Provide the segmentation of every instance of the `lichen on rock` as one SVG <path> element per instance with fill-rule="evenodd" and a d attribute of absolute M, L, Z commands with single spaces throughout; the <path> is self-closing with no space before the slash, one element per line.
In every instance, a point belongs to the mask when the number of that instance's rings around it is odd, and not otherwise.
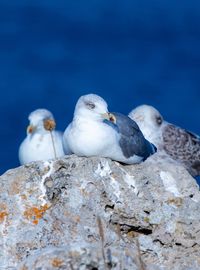
<path fill-rule="evenodd" d="M 189 269 L 193 270 L 200 269 L 200 232 L 199 228 L 200 220 L 200 195 L 199 188 L 196 182 L 183 167 L 171 161 L 159 160 L 152 156 L 143 163 L 136 165 L 123 165 L 105 158 L 86 158 L 73 155 L 59 160 L 51 160 L 47 162 L 35 162 L 9 171 L 0 177 L 0 233 L 0 266 L 4 269 L 62 269 L 104 269 L 159 270 L 163 269 L 184 270 Z"/>

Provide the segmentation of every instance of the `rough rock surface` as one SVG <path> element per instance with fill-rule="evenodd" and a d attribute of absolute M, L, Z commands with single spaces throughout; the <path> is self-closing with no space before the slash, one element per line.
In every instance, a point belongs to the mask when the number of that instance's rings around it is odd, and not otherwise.
<path fill-rule="evenodd" d="M 125 166 L 104 158 L 83 158 L 72 155 L 60 160 L 33 163 L 9 171 L 0 177 L 0 269 L 40 270 L 47 269 L 105 269 L 158 270 L 195 270 L 200 269 L 200 195 L 199 188 L 196 182 L 187 172 L 184 168 L 170 161 L 160 159 L 154 155 L 142 164 Z"/>

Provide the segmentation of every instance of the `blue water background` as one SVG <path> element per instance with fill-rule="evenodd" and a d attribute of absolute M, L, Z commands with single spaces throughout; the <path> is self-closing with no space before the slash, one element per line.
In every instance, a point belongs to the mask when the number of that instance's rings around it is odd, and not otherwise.
<path fill-rule="evenodd" d="M 196 133 L 200 135 L 200 125 L 199 121 L 200 107 L 200 1 L 144 0 L 137 1 L 97 0 L 78 1 L 24 0 L 0 0 L 0 113 L 1 117 L 0 134 L 0 173 L 19 165 L 18 158 L 18 149 L 19 145 L 26 135 L 27 117 L 32 110 L 43 107 L 52 111 L 57 121 L 57 129 L 64 130 L 72 118 L 75 104 L 80 95 L 88 93 L 98 93 L 108 102 L 110 111 L 118 111 L 126 114 L 134 107 L 144 103 L 153 105 L 160 111 L 167 120 Z"/>

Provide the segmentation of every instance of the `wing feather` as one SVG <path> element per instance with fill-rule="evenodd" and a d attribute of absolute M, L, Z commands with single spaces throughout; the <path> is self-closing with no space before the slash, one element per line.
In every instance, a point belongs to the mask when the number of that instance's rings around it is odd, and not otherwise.
<path fill-rule="evenodd" d="M 145 139 L 138 125 L 130 118 L 129 117 L 119 113 L 112 113 L 116 118 L 116 125 L 120 134 L 120 139 L 119 143 L 121 147 L 123 153 L 126 158 L 129 158 L 135 155 L 142 157 L 145 159 L 156 151 L 154 146 L 149 142 Z"/>
<path fill-rule="evenodd" d="M 162 135 L 163 135 L 163 139 L 164 149 L 166 152 L 168 154 L 174 159 L 179 161 L 185 165 L 192 175 L 199 175 L 200 173 L 200 137 L 197 135 L 191 132 L 181 128 L 175 126 L 171 124 L 168 124 L 164 129 Z"/>

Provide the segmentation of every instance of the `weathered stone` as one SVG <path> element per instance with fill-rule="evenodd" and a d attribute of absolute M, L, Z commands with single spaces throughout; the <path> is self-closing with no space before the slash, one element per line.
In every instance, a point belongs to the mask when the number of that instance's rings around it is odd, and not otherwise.
<path fill-rule="evenodd" d="M 83 158 L 72 155 L 59 160 L 32 163 L 9 171 L 0 177 L 0 269 L 18 269 L 22 270 L 43 269 L 115 269 L 148 270 L 193 270 L 200 269 L 200 195 L 199 188 L 196 182 L 187 172 L 184 168 L 170 160 L 161 160 L 155 155 L 138 165 L 125 166 L 104 158 Z"/>

